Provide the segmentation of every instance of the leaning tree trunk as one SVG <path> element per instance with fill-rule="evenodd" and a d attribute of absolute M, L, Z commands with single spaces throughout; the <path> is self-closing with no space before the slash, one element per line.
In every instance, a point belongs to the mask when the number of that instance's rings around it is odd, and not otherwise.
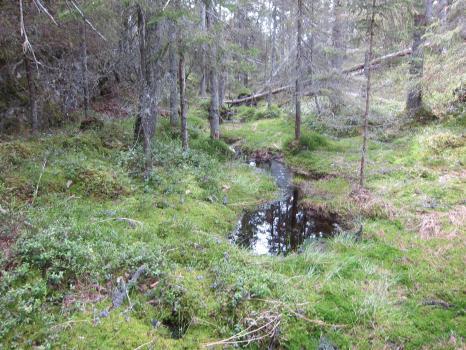
<path fill-rule="evenodd" d="M 80 42 L 81 59 L 81 72 L 82 78 L 83 98 L 84 116 L 86 120 L 89 116 L 89 94 L 88 71 L 88 65 L 87 42 L 87 36 L 86 23 L 84 19 L 80 25 L 81 43 Z"/>
<path fill-rule="evenodd" d="M 365 110 L 363 123 L 363 142 L 361 154 L 360 168 L 360 172 L 359 185 L 361 189 L 364 188 L 365 182 L 365 168 L 367 148 L 368 130 L 368 120 L 370 104 L 371 80 L 371 68 L 370 63 L 372 59 L 373 51 L 374 26 L 375 18 L 375 12 L 376 0 L 373 0 L 372 5 L 372 11 L 371 18 L 369 26 L 369 45 L 367 57 L 366 62 L 367 76 L 367 80 L 365 100 Z"/>
<path fill-rule="evenodd" d="M 176 33 L 176 25 L 173 19 L 172 21 L 171 19 L 169 29 L 170 27 L 169 39 L 170 43 L 169 50 L 169 61 L 170 83 L 170 125 L 175 128 L 178 124 L 178 102 L 177 75 L 178 71 L 177 56 L 176 52 L 177 48 Z"/>
<path fill-rule="evenodd" d="M 303 0 L 298 0 L 298 8 L 297 31 L 297 61 L 296 66 L 295 101 L 295 139 L 299 140 L 301 136 L 301 106 L 302 84 L 301 76 L 302 70 L 302 35 L 303 29 Z"/>
<path fill-rule="evenodd" d="M 37 133 L 39 126 L 38 112 L 37 101 L 37 94 L 33 74 L 33 69 L 29 60 L 29 59 L 25 53 L 24 57 L 26 76 L 27 81 L 28 85 L 29 101 L 29 117 L 33 134 Z"/>
<path fill-rule="evenodd" d="M 414 15 L 414 23 L 413 42 L 410 66 L 410 79 L 406 104 L 406 108 L 408 115 L 413 116 L 422 109 L 423 105 L 422 96 L 422 83 L 424 55 L 423 48 L 423 40 L 422 38 L 425 32 L 426 20 L 426 15 L 424 13 Z"/>
<path fill-rule="evenodd" d="M 188 141 L 187 118 L 187 114 L 186 91 L 186 80 L 185 65 L 185 61 L 184 52 L 180 50 L 179 57 L 179 72 L 178 77 L 179 75 L 180 105 L 181 123 L 181 127 L 182 147 L 184 151 L 188 150 Z"/>

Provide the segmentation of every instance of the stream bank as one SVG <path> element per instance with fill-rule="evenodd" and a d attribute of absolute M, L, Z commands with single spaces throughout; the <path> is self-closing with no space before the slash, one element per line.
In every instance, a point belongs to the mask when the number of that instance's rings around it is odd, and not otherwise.
<path fill-rule="evenodd" d="M 267 152 L 256 152 L 253 157 L 244 158 L 250 166 L 254 167 L 259 171 L 268 173 L 273 177 L 279 190 L 278 198 L 252 209 L 245 209 L 235 228 L 234 232 L 230 235 L 230 240 L 237 245 L 250 249 L 255 255 L 285 255 L 299 250 L 305 242 L 317 241 L 335 236 L 341 231 L 338 215 L 332 214 L 321 215 L 318 211 L 309 210 L 301 205 L 301 189 L 293 183 L 294 173 L 283 161 L 282 157 L 272 155 Z M 241 157 L 243 152 L 235 146 L 236 156 Z"/>

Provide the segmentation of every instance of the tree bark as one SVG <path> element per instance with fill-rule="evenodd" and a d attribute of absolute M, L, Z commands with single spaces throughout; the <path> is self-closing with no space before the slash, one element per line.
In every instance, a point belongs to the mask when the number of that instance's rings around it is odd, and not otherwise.
<path fill-rule="evenodd" d="M 219 84 L 217 63 L 217 51 L 216 42 L 212 39 L 210 43 L 210 56 L 210 82 L 211 102 L 209 110 L 209 117 L 211 133 L 211 138 L 217 140 L 220 138 L 220 128 L 219 105 Z M 207 29 L 210 33 L 213 25 L 213 7 L 211 1 L 207 0 L 206 4 L 207 20 Z"/>
<path fill-rule="evenodd" d="M 26 77 L 28 85 L 29 101 L 29 117 L 31 125 L 32 133 L 36 134 L 39 128 L 38 110 L 37 103 L 37 94 L 34 79 L 34 74 L 29 59 L 25 53 L 24 55 L 24 61 L 25 65 Z"/>
<path fill-rule="evenodd" d="M 268 90 L 267 101 L 268 109 L 270 109 L 272 105 L 272 86 L 273 74 L 275 69 L 276 51 L 276 42 L 277 20 L 277 6 L 274 2 L 274 5 L 272 13 L 272 31 L 270 52 L 271 59 L 269 76 L 268 81 Z"/>
<path fill-rule="evenodd" d="M 158 37 L 154 38 L 147 38 L 148 31 L 146 25 L 146 16 L 141 6 L 137 6 L 137 22 L 139 45 L 140 63 L 139 76 L 139 109 L 135 124 L 135 137 L 138 142 L 142 136 L 145 163 L 144 170 L 144 178 L 147 179 L 150 175 L 152 168 L 152 160 L 151 143 L 155 130 L 157 106 L 157 98 L 158 94 L 153 67 L 156 63 L 150 59 L 156 55 L 151 48 L 160 41 Z M 158 29 L 157 27 L 152 27 L 149 33 L 156 33 Z"/>
<path fill-rule="evenodd" d="M 343 18 L 342 20 L 343 13 L 342 0 L 335 0 L 333 6 L 334 6 L 333 11 L 334 22 L 332 28 L 332 44 L 334 51 L 331 59 L 332 67 L 340 73 L 343 62 L 343 45 L 342 40 Z"/>
<path fill-rule="evenodd" d="M 365 168 L 367 148 L 368 132 L 368 120 L 370 105 L 371 79 L 371 65 L 368 63 L 372 61 L 373 49 L 374 28 L 375 16 L 375 12 L 376 0 L 372 0 L 372 10 L 370 22 L 369 27 L 369 43 L 367 65 L 367 80 L 365 102 L 365 110 L 363 124 L 363 142 L 361 154 L 360 168 L 359 185 L 361 189 L 365 187 Z"/>
<path fill-rule="evenodd" d="M 178 79 L 177 74 L 178 74 L 177 53 L 176 25 L 174 20 L 170 20 L 169 41 L 169 61 L 170 83 L 170 125 L 173 127 L 177 127 L 178 123 L 178 111 L 179 107 L 178 100 L 178 92 L 177 83 Z"/>
<path fill-rule="evenodd" d="M 422 109 L 423 104 L 422 97 L 422 87 L 423 65 L 424 58 L 423 45 L 423 40 L 422 38 L 425 32 L 426 21 L 426 17 L 425 13 L 421 13 L 414 16 L 414 23 L 413 40 L 412 53 L 409 72 L 410 74 L 410 81 L 408 91 L 406 106 L 407 113 L 412 116 Z"/>
<path fill-rule="evenodd" d="M 425 0 L 425 10 L 426 22 L 427 24 L 431 24 L 433 19 L 433 0 Z"/>
<path fill-rule="evenodd" d="M 206 91 L 207 79 L 206 55 L 206 45 L 202 43 L 201 48 L 201 60 L 200 65 L 201 73 L 199 87 L 199 94 L 201 98 L 205 98 L 207 95 Z M 206 21 L 206 5 L 203 0 L 200 0 L 200 28 L 203 33 L 205 33 L 207 28 Z"/>
<path fill-rule="evenodd" d="M 332 28 L 332 41 L 333 51 L 331 55 L 331 64 L 333 69 L 336 74 L 341 74 L 342 67 L 343 61 L 343 15 L 343 11 L 342 0 L 333 0 L 333 20 L 334 20 Z M 334 115 L 339 115 L 341 110 L 342 98 L 341 90 L 339 86 L 333 86 L 332 92 L 329 96 L 330 105 L 330 109 Z"/>
<path fill-rule="evenodd" d="M 187 113 L 186 90 L 186 80 L 185 65 L 185 61 L 184 52 L 180 51 L 179 56 L 179 80 L 180 102 L 181 126 L 182 147 L 184 151 L 187 151 L 189 146 L 188 143 L 187 117 Z"/>
<path fill-rule="evenodd" d="M 303 15 L 303 0 L 298 0 L 298 5 L 297 28 L 297 61 L 296 66 L 295 101 L 295 139 L 299 140 L 301 136 L 301 105 L 302 83 L 301 79 L 302 69 L 302 49 Z"/>
<path fill-rule="evenodd" d="M 87 32 L 86 27 L 87 25 L 84 19 L 80 25 L 81 43 L 80 42 L 81 60 L 82 87 L 83 89 L 83 100 L 84 116 L 87 120 L 89 116 L 89 94 L 88 71 L 88 65 L 87 42 Z"/>

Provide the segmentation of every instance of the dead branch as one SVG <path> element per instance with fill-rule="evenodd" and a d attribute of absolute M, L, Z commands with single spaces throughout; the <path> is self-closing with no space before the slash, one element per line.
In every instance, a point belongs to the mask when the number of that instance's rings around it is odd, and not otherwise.
<path fill-rule="evenodd" d="M 85 22 L 86 23 L 90 26 L 92 30 L 96 32 L 104 41 L 108 41 L 107 40 L 94 26 L 87 18 L 79 7 L 73 0 L 69 0 L 69 2 L 76 10 Z"/>
<path fill-rule="evenodd" d="M 267 91 L 256 94 L 242 98 L 231 100 L 227 100 L 223 103 L 230 106 L 240 105 L 252 102 L 256 102 L 264 99 L 268 96 L 269 92 Z M 397 58 L 406 56 L 411 55 L 412 51 L 411 49 L 407 49 L 400 51 L 383 56 L 375 59 L 371 61 L 371 68 L 380 64 L 386 61 L 389 61 Z M 294 84 L 290 84 L 271 90 L 272 95 L 284 92 L 288 90 L 292 90 L 295 86 Z M 342 71 L 342 74 L 347 74 L 360 71 L 364 69 L 364 63 L 362 63 Z M 312 80 L 307 80 L 302 82 L 304 86 L 310 83 Z"/>

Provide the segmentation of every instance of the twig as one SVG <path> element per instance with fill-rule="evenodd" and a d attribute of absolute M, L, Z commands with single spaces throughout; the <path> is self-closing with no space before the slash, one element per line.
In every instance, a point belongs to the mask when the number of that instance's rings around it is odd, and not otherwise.
<path fill-rule="evenodd" d="M 33 195 L 32 203 L 33 205 L 38 194 L 39 187 L 41 180 L 42 177 L 44 173 L 47 161 L 48 155 L 49 154 L 47 154 L 44 159 L 44 162 L 42 168 L 37 184 Z"/>
<path fill-rule="evenodd" d="M 107 40 L 93 25 L 86 17 L 82 11 L 73 0 L 69 0 L 69 1 L 78 12 L 83 19 L 91 28 L 94 31 L 105 41 L 107 41 Z"/>
<path fill-rule="evenodd" d="M 144 225 L 143 222 L 128 218 L 120 217 L 122 218 L 112 218 L 96 221 L 92 223 L 95 224 L 96 224 L 108 222 L 112 221 L 127 222 L 132 228 L 136 228 L 138 225 L 142 226 Z"/>
<path fill-rule="evenodd" d="M 162 11 L 165 11 L 166 8 L 169 4 L 171 0 L 167 0 L 167 1 L 164 6 L 163 5 Z"/>
<path fill-rule="evenodd" d="M 152 340 L 139 346 L 134 349 L 135 350 L 139 350 L 153 343 L 156 339 L 157 338 L 153 338 Z"/>
<path fill-rule="evenodd" d="M 42 3 L 41 0 L 34 0 L 34 4 L 35 4 L 39 11 L 39 12 L 42 11 L 51 19 L 54 24 L 58 26 L 58 24 L 48 10 Z"/>
<path fill-rule="evenodd" d="M 54 329 L 60 327 L 67 327 L 74 323 L 93 323 L 89 320 L 83 319 L 85 320 L 72 320 L 59 324 L 57 324 L 51 327 L 51 329 Z"/>
<path fill-rule="evenodd" d="M 244 332 L 253 326 L 248 327 L 247 329 L 240 332 L 236 334 L 229 338 L 211 343 L 205 344 L 205 347 L 210 347 L 218 345 L 235 344 L 244 343 L 248 343 L 266 338 L 268 336 L 272 333 L 273 334 L 280 323 L 280 315 L 277 315 L 272 320 L 258 328 L 254 329 L 245 333 Z M 242 338 L 252 334 L 256 333 L 265 328 L 275 322 L 277 322 L 272 329 L 272 332 L 268 332 L 267 334 L 257 337 L 251 339 L 243 340 L 234 340 L 237 339 Z"/>

